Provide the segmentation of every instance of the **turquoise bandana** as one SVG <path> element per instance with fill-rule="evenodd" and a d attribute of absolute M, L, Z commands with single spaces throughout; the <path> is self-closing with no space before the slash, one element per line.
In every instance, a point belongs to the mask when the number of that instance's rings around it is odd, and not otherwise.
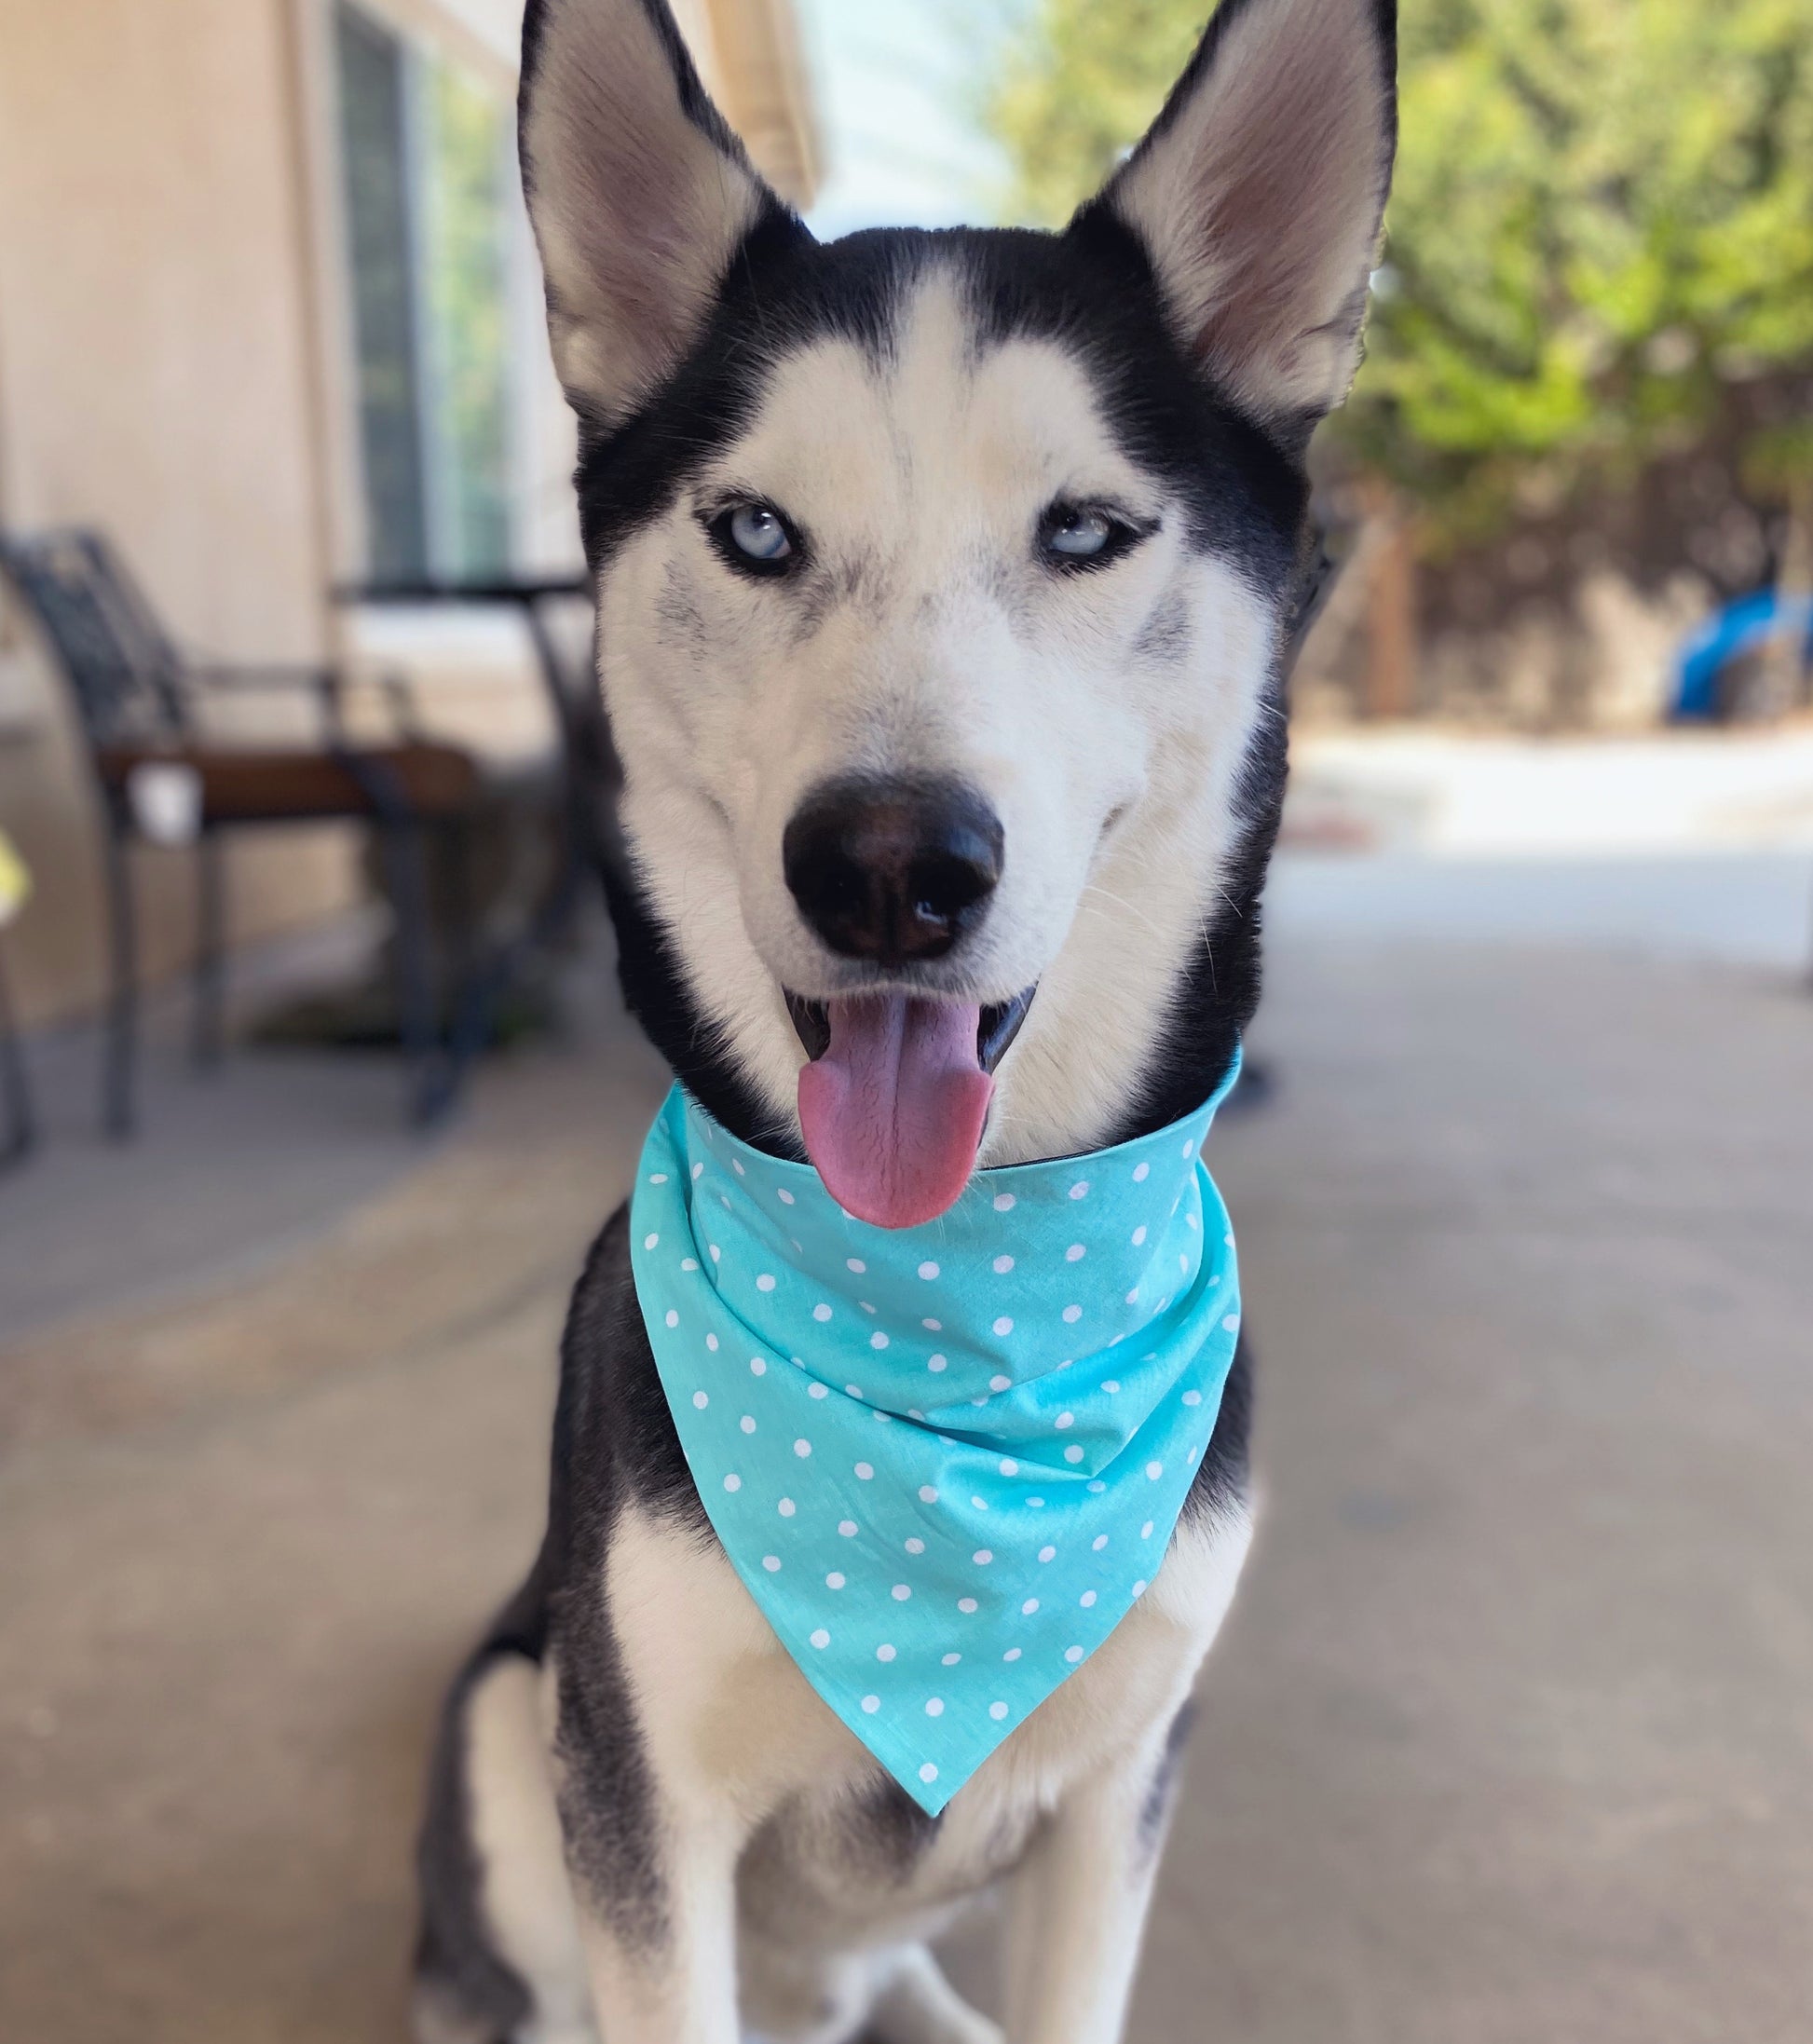
<path fill-rule="evenodd" d="M 1163 1131 L 1088 1156 L 981 1171 L 949 1212 L 925 1226 L 890 1232 L 848 1217 L 809 1165 L 778 1161 L 738 1141 L 675 1086 L 647 1138 L 632 1207 L 633 1273 L 656 1361 L 700 1496 L 731 1564 L 814 1689 L 919 1804 L 934 1816 L 1002 1741 L 1107 1638 L 1155 1575 L 1218 1412 L 1240 1324 L 1237 1273 L 1227 1212 L 1199 1151 L 1234 1071 L 1207 1104 Z"/>

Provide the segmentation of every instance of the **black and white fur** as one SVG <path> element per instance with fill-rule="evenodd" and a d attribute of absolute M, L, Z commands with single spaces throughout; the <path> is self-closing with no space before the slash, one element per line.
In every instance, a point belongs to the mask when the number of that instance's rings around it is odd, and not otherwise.
<path fill-rule="evenodd" d="M 1394 144 L 1394 0 L 1227 0 L 1150 136 L 1064 233 L 883 231 L 821 247 L 765 187 L 703 94 L 661 0 L 530 0 L 520 133 L 558 368 L 581 425 L 579 501 L 599 608 L 599 675 L 623 774 L 614 909 L 630 1005 L 697 1097 L 744 1139 L 800 1155 L 795 1089 L 804 1054 L 784 995 L 823 1001 L 871 986 L 988 1003 L 1039 990 L 1001 1070 L 981 1161 L 1004 1164 L 1088 1149 L 1159 1126 L 1201 1102 L 1222 1074 L 1258 996 L 1259 894 L 1277 820 L 1286 756 L 1279 655 L 1302 563 L 1307 438 L 1350 382 Z M 547 1538 L 532 1574 L 454 1687 L 438 1748 L 425 1835 L 416 2028 L 425 2044 L 731 2044 L 748 2033 L 786 2044 L 984 2044 L 1003 2035 L 954 1996 L 927 1947 L 958 1909 L 999 1887 L 1008 1907 L 1005 2036 L 1015 2044 L 1111 2044 L 1121 2034 L 1189 1689 L 1230 1601 L 1248 1540 L 1245 1351 L 1170 1553 L 1147 1599 L 934 1820 L 924 1818 L 806 1684 L 717 1549 L 679 1449 L 638 1313 L 620 1211 L 593 1250 L 566 1329 Z M 1002 822 L 1005 865 L 985 922 L 945 957 L 888 974 L 823 946 L 783 880 L 782 834 L 809 793 L 845 777 L 931 775 L 980 790 Z M 802 572 L 780 581 L 734 572 L 706 525 L 735 501 L 778 505 L 811 548 Z M 1054 503 L 1106 507 L 1132 538 L 1090 571 L 1056 570 L 1036 538 Z"/>

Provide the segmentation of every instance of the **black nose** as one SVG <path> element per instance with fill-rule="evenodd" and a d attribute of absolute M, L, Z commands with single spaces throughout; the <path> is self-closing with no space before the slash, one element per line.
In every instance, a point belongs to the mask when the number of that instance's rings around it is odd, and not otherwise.
<path fill-rule="evenodd" d="M 889 967 L 942 958 L 982 918 L 1003 868 L 1003 834 L 1000 821 L 979 794 L 952 779 L 851 779 L 827 784 L 811 793 L 785 828 L 783 849 L 784 877 L 803 916 L 830 949 Z"/>

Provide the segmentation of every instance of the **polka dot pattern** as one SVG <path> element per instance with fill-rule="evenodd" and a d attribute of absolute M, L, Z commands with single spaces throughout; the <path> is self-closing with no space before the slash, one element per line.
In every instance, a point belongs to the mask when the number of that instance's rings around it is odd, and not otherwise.
<path fill-rule="evenodd" d="M 782 1642 L 819 1693 L 922 1807 L 935 1814 L 1043 1699 L 1095 1654 L 1154 1576 L 1217 1416 L 1240 1321 L 1237 1270 L 1226 1212 L 1200 1153 L 1218 1097 L 1171 1129 L 1085 1158 L 984 1172 L 947 1215 L 920 1230 L 879 1231 L 842 1212 L 811 1171 L 742 1146 L 675 1087 L 649 1132 L 632 1204 L 631 1263 L 658 1368 L 695 1481 L 724 1549 Z"/>

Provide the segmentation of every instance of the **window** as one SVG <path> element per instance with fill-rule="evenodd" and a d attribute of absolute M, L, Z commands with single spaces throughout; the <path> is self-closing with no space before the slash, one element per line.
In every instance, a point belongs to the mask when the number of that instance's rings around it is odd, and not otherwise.
<path fill-rule="evenodd" d="M 368 537 L 368 572 L 376 579 L 501 576 L 511 563 L 511 417 L 508 334 L 514 171 L 509 108 L 500 97 L 457 65 L 410 42 L 348 0 L 337 0 L 335 14 L 343 172 L 355 347 L 359 437 Z"/>

